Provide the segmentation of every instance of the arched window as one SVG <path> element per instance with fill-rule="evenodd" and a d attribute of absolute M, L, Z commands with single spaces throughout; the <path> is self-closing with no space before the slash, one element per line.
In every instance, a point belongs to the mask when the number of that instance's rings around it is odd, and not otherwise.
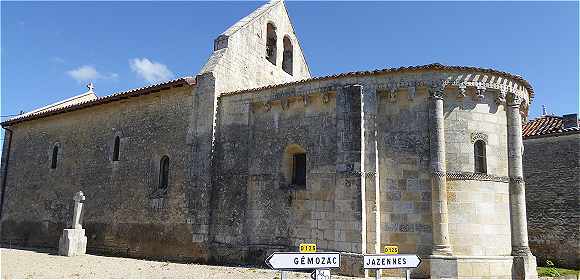
<path fill-rule="evenodd" d="M 290 38 L 286 35 L 283 40 L 283 48 L 284 46 L 283 56 L 282 69 L 287 73 L 291 75 L 293 74 L 293 47 Z"/>
<path fill-rule="evenodd" d="M 299 186 L 305 186 L 306 184 L 306 154 L 304 153 L 297 153 L 293 155 L 292 183 L 292 185 Z"/>
<path fill-rule="evenodd" d="M 282 165 L 282 170 L 286 180 L 286 184 L 291 187 L 298 188 L 302 188 L 306 187 L 307 165 L 307 159 L 305 150 L 298 145 L 292 144 L 287 147 L 284 154 Z"/>
<path fill-rule="evenodd" d="M 274 23 L 268 23 L 267 26 L 266 47 L 266 59 L 272 63 L 272 64 L 276 65 L 276 59 L 277 47 L 276 49 L 277 44 L 276 27 L 272 24 Z"/>
<path fill-rule="evenodd" d="M 487 173 L 486 158 L 486 145 L 484 141 L 482 140 L 477 140 L 474 144 L 474 155 L 475 169 L 475 173 Z"/>
<path fill-rule="evenodd" d="M 51 167 L 52 169 L 56 169 L 57 166 L 58 156 L 59 149 L 57 145 L 56 144 L 53 148 L 52 152 L 51 163 Z"/>
<path fill-rule="evenodd" d="M 160 165 L 159 184 L 159 189 L 167 189 L 168 185 L 169 169 L 169 160 L 168 156 L 164 156 L 161 158 Z"/>
<path fill-rule="evenodd" d="M 118 136 L 116 136 L 114 142 L 113 156 L 112 160 L 115 161 L 119 161 L 120 147 L 120 137 Z"/>

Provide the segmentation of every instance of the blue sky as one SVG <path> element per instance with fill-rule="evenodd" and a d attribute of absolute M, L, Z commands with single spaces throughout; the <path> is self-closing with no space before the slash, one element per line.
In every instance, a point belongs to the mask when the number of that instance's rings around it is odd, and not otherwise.
<path fill-rule="evenodd" d="M 350 71 L 427 64 L 437 62 L 445 64 L 475 66 L 498 69 L 520 75 L 531 83 L 537 93 L 530 111 L 530 117 L 537 117 L 541 112 L 541 104 L 546 105 L 549 112 L 558 115 L 577 112 L 579 107 L 579 37 L 578 2 L 299 2 L 289 1 L 287 6 L 313 75 L 317 76 Z M 11 2 L 1 1 L 1 116 L 31 110 L 85 92 L 87 80 L 93 80 L 97 94 L 101 96 L 142 86 L 157 81 L 196 74 L 210 55 L 214 38 L 238 20 L 260 6 L 262 2 Z"/>

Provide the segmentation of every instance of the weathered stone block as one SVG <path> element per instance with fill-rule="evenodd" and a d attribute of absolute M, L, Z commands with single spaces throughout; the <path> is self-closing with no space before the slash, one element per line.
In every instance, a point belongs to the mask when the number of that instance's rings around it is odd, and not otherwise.
<path fill-rule="evenodd" d="M 65 256 L 77 256 L 86 254 L 87 238 L 85 235 L 85 229 L 64 229 L 59 241 L 59 254 Z"/>

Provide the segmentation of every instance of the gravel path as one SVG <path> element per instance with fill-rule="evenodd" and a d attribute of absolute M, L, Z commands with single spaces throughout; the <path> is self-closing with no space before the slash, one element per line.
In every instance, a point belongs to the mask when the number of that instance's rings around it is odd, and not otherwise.
<path fill-rule="evenodd" d="M 193 264 L 186 264 L 113 257 L 90 255 L 71 257 L 59 256 L 49 252 L 0 248 L 0 272 L 2 279 L 59 278 L 134 278 L 157 278 L 165 278 L 216 279 L 279 279 L 280 275 L 277 271 L 266 269 L 243 267 L 214 266 Z M 292 273 L 288 276 L 293 279 L 310 279 L 310 273 Z M 356 278 L 332 275 L 332 279 L 354 280 L 364 278 Z"/>

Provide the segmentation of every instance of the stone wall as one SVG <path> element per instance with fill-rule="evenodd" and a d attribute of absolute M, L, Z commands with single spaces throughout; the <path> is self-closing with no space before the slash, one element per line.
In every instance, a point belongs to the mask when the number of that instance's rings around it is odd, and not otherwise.
<path fill-rule="evenodd" d="M 537 138 L 529 138 L 524 140 L 524 172 L 526 183 L 526 198 L 528 213 L 528 224 L 530 240 L 530 246 L 533 252 L 537 256 L 539 264 L 544 265 L 546 260 L 550 260 L 560 266 L 578 269 L 580 265 L 579 227 L 580 221 L 580 210 L 578 206 L 580 198 L 580 133 L 569 135 L 556 135 Z"/>
<path fill-rule="evenodd" d="M 448 180 L 449 230 L 454 253 L 460 255 L 491 256 L 506 256 L 511 254 L 510 232 L 509 199 L 507 143 L 507 125 L 505 105 L 496 104 L 494 95 L 487 93 L 481 101 L 478 97 L 471 95 L 458 99 L 449 98 L 445 100 L 447 110 L 445 120 L 446 153 Z M 474 142 L 482 139 L 485 143 L 487 174 L 475 174 Z M 452 96 L 453 92 L 449 92 L 448 96 Z"/>
<path fill-rule="evenodd" d="M 257 97 L 240 95 L 220 98 L 220 119 L 216 152 L 218 173 L 214 192 L 216 204 L 212 221 L 213 235 L 216 245 L 225 244 L 223 252 L 233 248 L 238 251 L 218 254 L 223 258 L 261 263 L 274 249 L 296 251 L 300 243 L 316 243 L 320 251 L 361 252 L 360 183 L 345 168 L 341 169 L 337 165 L 353 164 L 347 158 L 353 153 L 358 160 L 356 149 L 360 144 L 356 135 L 345 135 L 343 130 L 338 129 L 347 126 L 357 131 L 356 126 L 360 124 L 360 102 L 357 96 L 339 92 L 312 94 L 305 102 L 301 97 L 267 104 L 255 101 Z M 307 166 L 306 187 L 291 186 L 289 175 L 289 164 L 285 161 L 291 147 L 300 147 L 307 155 Z"/>
<path fill-rule="evenodd" d="M 206 254 L 192 241 L 191 225 L 188 224 L 190 194 L 187 174 L 193 167 L 186 139 L 186 133 L 192 111 L 192 88 L 187 86 L 162 91 L 158 93 L 88 108 L 11 126 L 13 133 L 2 218 L 2 242 L 11 245 L 56 247 L 63 228 L 72 220 L 73 194 L 81 189 L 87 198 L 85 205 L 83 225 L 86 230 L 89 251 L 138 256 L 198 259 Z M 169 186 L 166 194 L 160 199 L 150 198 L 158 187 L 160 158 L 165 155 L 170 158 Z M 111 161 L 115 136 L 120 136 L 120 161 Z M 55 169 L 51 168 L 52 149 L 56 144 L 59 148 L 57 165 Z"/>
<path fill-rule="evenodd" d="M 418 253 L 423 256 L 431 253 L 432 243 L 431 191 L 429 145 L 429 131 L 427 94 L 425 89 L 421 89 L 416 99 L 411 100 L 401 92 L 395 103 L 388 99 L 386 92 L 379 92 L 379 100 L 377 124 L 379 132 L 378 148 L 380 167 L 381 201 L 381 245 L 398 245 L 401 253 Z"/>

